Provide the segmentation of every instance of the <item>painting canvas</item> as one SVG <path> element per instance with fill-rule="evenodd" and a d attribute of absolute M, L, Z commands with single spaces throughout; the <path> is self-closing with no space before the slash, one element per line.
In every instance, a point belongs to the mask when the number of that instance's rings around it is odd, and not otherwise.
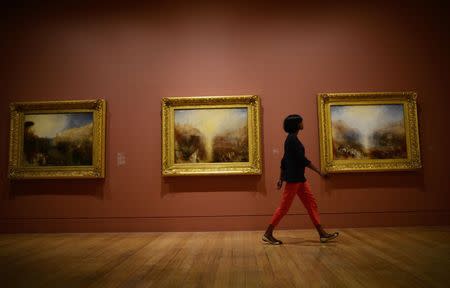
<path fill-rule="evenodd" d="M 87 165 L 92 165 L 93 161 L 93 112 L 86 112 L 84 113 L 66 113 L 44 114 L 26 114 L 24 118 L 23 153 L 23 164 L 29 166 L 64 166 Z"/>
<path fill-rule="evenodd" d="M 406 170 L 419 169 L 421 165 L 417 113 L 417 94 L 413 92 L 373 92 L 369 93 L 322 93 L 318 95 L 318 104 L 320 143 L 321 169 L 325 172 L 348 172 Z"/>
<path fill-rule="evenodd" d="M 106 104 L 105 99 L 93 100 L 46 101 L 38 102 L 18 102 L 10 104 L 11 114 L 9 172 L 9 178 L 15 180 L 40 178 L 44 179 L 61 178 L 103 178 L 105 173 L 105 138 Z"/>
<path fill-rule="evenodd" d="M 248 162 L 249 158 L 248 143 L 248 117 L 247 108 L 231 108 L 229 109 L 179 109 L 175 110 L 175 163 L 212 163 L 235 162 Z"/>
<path fill-rule="evenodd" d="M 236 175 L 261 174 L 260 142 L 259 97 L 255 95 L 238 95 L 236 96 L 170 97 L 162 98 L 162 175 L 167 176 L 204 175 Z"/>
<path fill-rule="evenodd" d="M 399 104 L 395 104 L 387 105 L 381 104 L 379 105 L 334 105 L 330 106 L 331 112 L 332 138 L 333 146 L 333 159 L 407 159 L 407 147 L 403 105 Z"/>

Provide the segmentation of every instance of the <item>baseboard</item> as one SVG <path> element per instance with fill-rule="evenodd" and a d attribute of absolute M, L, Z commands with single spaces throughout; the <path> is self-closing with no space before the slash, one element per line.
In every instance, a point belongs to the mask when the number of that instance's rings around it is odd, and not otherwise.
<path fill-rule="evenodd" d="M 223 216 L 216 216 L 142 217 L 115 217 L 81 218 L 12 218 L 0 219 L 0 233 L 48 233 L 57 232 L 61 233 L 84 232 L 127 232 L 186 231 L 213 231 L 236 230 L 264 230 L 270 220 L 271 215 L 229 215 Z M 321 222 L 327 227 L 355 227 L 414 226 L 423 225 L 427 226 L 442 225 L 450 225 L 450 210 L 425 210 L 423 211 L 398 211 L 366 212 L 322 213 Z M 279 225 L 278 229 L 298 229 L 313 228 L 308 214 L 287 214 Z"/>

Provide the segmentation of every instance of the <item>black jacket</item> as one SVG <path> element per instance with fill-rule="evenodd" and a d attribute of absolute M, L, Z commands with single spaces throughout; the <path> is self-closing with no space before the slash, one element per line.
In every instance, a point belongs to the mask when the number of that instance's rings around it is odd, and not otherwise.
<path fill-rule="evenodd" d="M 306 180 L 304 173 L 305 173 L 305 169 L 311 162 L 305 156 L 305 149 L 303 145 L 298 138 L 296 134 L 288 134 L 284 144 L 284 155 L 281 161 L 282 176 L 284 181 L 289 182 L 305 182 Z"/>

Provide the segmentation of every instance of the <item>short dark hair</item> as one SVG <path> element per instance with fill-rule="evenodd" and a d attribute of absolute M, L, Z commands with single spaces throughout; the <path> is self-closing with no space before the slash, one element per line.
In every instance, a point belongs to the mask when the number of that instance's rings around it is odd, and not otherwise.
<path fill-rule="evenodd" d="M 294 133 L 298 131 L 299 129 L 299 125 L 302 121 L 303 119 L 300 115 L 296 114 L 291 114 L 284 119 L 283 127 L 285 132 L 290 133 Z"/>

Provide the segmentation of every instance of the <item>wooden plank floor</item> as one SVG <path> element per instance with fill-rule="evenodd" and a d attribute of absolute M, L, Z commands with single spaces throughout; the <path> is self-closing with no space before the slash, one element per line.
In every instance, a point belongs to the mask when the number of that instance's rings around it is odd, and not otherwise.
<path fill-rule="evenodd" d="M 341 234 L 337 242 L 321 244 L 313 230 L 279 230 L 275 235 L 284 241 L 284 245 L 274 246 L 263 244 L 260 240 L 262 231 L 234 232 L 201 232 L 131 233 L 61 234 L 0 234 L 0 287 L 183 287 L 409 287 L 450 287 L 450 227 L 403 227 L 398 228 L 371 228 L 339 229 Z"/>

